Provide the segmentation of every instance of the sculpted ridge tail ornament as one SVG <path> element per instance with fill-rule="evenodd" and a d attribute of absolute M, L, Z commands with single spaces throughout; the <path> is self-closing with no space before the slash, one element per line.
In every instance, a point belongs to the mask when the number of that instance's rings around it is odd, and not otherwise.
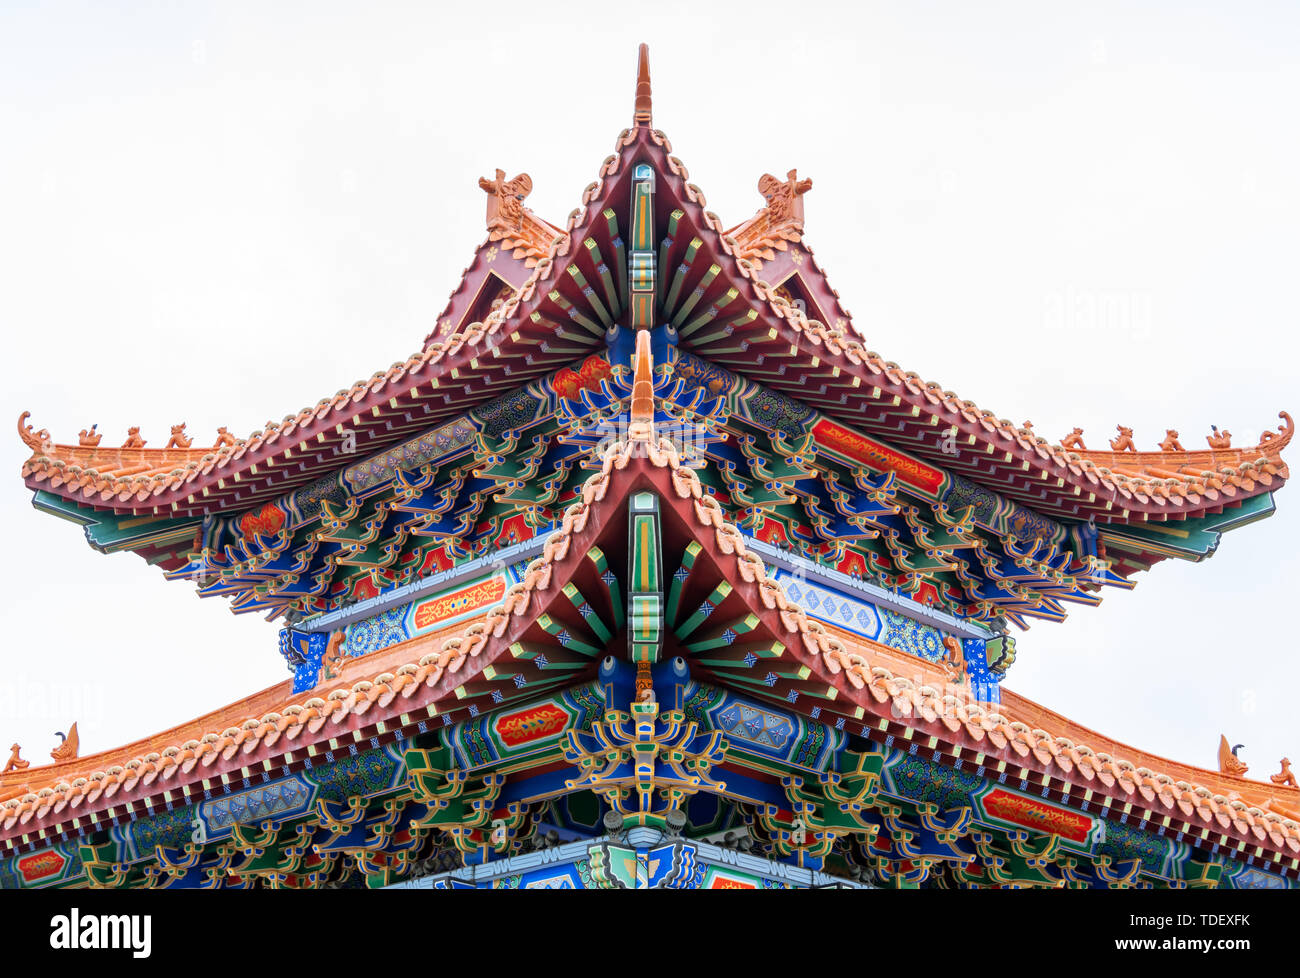
<path fill-rule="evenodd" d="M 29 762 L 20 757 L 21 746 L 15 742 L 11 747 L 11 754 L 3 769 L 0 773 L 8 773 L 15 771 L 23 770 L 29 767 Z"/>
<path fill-rule="evenodd" d="M 1248 770 L 1248 765 L 1237 756 L 1237 752 L 1243 745 L 1230 746 L 1225 735 L 1221 735 L 1218 753 L 1219 769 L 1222 773 L 1240 777 L 1244 776 Z"/>
<path fill-rule="evenodd" d="M 801 242 L 804 225 L 803 196 L 813 187 L 812 179 L 798 179 L 797 169 L 791 169 L 783 180 L 768 173 L 760 177 L 757 187 L 767 203 L 753 218 L 729 232 L 739 255 L 753 262 L 774 260 L 778 251 L 786 251 L 790 245 Z"/>
<path fill-rule="evenodd" d="M 65 735 L 62 731 L 56 733 L 61 739 L 61 743 L 51 751 L 50 756 L 56 763 L 77 758 L 79 749 L 79 736 L 76 722 L 74 722 Z"/>
<path fill-rule="evenodd" d="M 505 171 L 497 168 L 492 178 L 478 178 L 479 187 L 487 193 L 486 222 L 490 242 L 500 243 L 500 250 L 512 253 L 514 258 L 524 260 L 527 267 L 534 267 L 541 258 L 545 257 L 555 241 L 562 236 L 563 232 L 536 216 L 524 203 L 534 187 L 530 174 L 522 173 L 507 181 Z M 490 253 L 495 255 L 497 249 L 493 248 Z"/>
<path fill-rule="evenodd" d="M 1071 433 L 1062 438 L 1060 444 L 1063 449 L 1083 451 L 1087 450 L 1082 437 L 1083 433 L 1083 429 L 1079 427 L 1074 427 Z"/>
<path fill-rule="evenodd" d="M 1270 775 L 1270 779 L 1275 785 L 1290 787 L 1294 788 L 1298 786 L 1296 777 L 1291 768 L 1291 762 L 1289 758 L 1283 757 L 1280 762 L 1281 768 L 1281 773 Z"/>
<path fill-rule="evenodd" d="M 486 219 L 488 229 L 517 233 L 521 231 L 525 209 L 523 202 L 533 189 L 532 178 L 526 173 L 521 173 L 509 181 L 505 179 L 505 171 L 497 168 L 494 178 L 479 178 L 479 186 L 488 194 Z"/>
<path fill-rule="evenodd" d="M 23 425 L 30 416 L 30 412 L 25 411 L 20 414 L 17 424 L 17 428 L 20 438 L 35 454 L 40 455 L 46 453 L 52 446 L 51 436 L 47 429 L 36 430 L 32 424 Z"/>
<path fill-rule="evenodd" d="M 1136 448 L 1133 440 L 1133 430 L 1121 425 L 1117 425 L 1118 437 L 1109 440 L 1112 451 L 1117 452 L 1136 452 Z"/>
<path fill-rule="evenodd" d="M 797 169 L 790 169 L 784 181 L 765 173 L 758 182 L 758 189 L 767 202 L 768 218 L 775 224 L 792 223 L 800 232 L 803 227 L 804 216 L 802 196 L 812 188 L 813 182 L 810 178 L 801 180 L 797 177 Z"/>

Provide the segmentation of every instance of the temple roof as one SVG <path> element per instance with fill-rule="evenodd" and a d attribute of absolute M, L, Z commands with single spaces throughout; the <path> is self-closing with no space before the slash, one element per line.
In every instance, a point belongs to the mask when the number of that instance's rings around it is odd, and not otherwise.
<path fill-rule="evenodd" d="M 1179 764 L 1111 740 L 1011 693 L 1000 706 L 978 702 L 944 667 L 814 620 L 771 578 L 739 528 L 725 519 L 670 441 L 660 441 L 644 417 L 641 428 L 609 448 L 522 582 L 482 616 L 344 664 L 329 682 L 305 696 L 283 683 L 220 710 L 123 748 L 0 776 L 0 831 L 6 839 L 56 833 L 72 821 L 114 807 L 103 825 L 144 810 L 144 800 L 190 783 L 283 763 L 284 756 L 322 742 L 350 742 L 402 730 L 436 716 L 455 718 L 477 702 L 500 703 L 535 696 L 539 689 L 580 676 L 569 664 L 583 661 L 562 638 L 539 655 L 535 641 L 566 600 L 575 601 L 572 585 L 591 561 L 595 541 L 625 535 L 617 520 L 635 489 L 653 486 L 722 573 L 731 601 L 780 639 L 763 665 L 780 681 L 749 687 L 749 693 L 788 705 L 804 699 L 825 724 L 848 721 L 866 737 L 903 736 L 957 759 L 979 755 L 981 764 L 1002 762 L 1048 784 L 1114 799 L 1222 839 L 1269 845 L 1280 852 L 1300 853 L 1300 791 Z M 695 655 L 691 665 L 720 680 L 744 675 L 745 664 Z"/>
<path fill-rule="evenodd" d="M 435 716 L 448 720 L 519 701 L 592 674 L 594 651 L 620 629 L 594 627 L 588 613 L 618 615 L 612 572 L 594 556 L 629 536 L 619 519 L 641 488 L 666 501 L 667 552 L 702 555 L 683 575 L 692 597 L 664 611 L 675 649 L 703 676 L 880 742 L 902 737 L 947 760 L 988 759 L 1078 800 L 1098 793 L 1196 831 L 1198 839 L 1268 846 L 1292 856 L 1300 852 L 1300 791 L 1175 763 L 1110 740 L 1008 691 L 1001 706 L 979 701 L 960 671 L 816 619 L 768 571 L 760 552 L 670 440 L 658 438 L 657 381 L 681 394 L 685 380 L 651 371 L 649 330 L 639 329 L 633 374 L 582 378 L 570 366 L 614 347 L 620 330 L 647 311 L 634 297 L 653 295 L 655 319 L 679 351 L 745 379 L 751 388 L 810 402 L 850 440 L 865 433 L 1049 517 L 1110 529 L 1113 561 L 1132 570 L 1163 555 L 1147 524 L 1205 519 L 1206 535 L 1258 515 L 1290 474 L 1280 454 L 1295 433 L 1291 419 L 1246 449 L 1215 432 L 1209 451 L 1184 449 L 1171 430 L 1161 451 L 1140 451 L 1123 426 L 1107 452 L 1084 448 L 1078 431 L 1057 445 L 867 351 L 804 239 L 803 197 L 812 186 L 794 170 L 758 181 L 765 206 L 729 230 L 712 211 L 652 119 L 648 56 L 641 50 L 634 118 L 563 226 L 548 223 L 523 205 L 533 183 L 527 175 L 483 177 L 488 232 L 424 346 L 409 358 L 251 435 L 196 448 L 180 424 L 165 447 L 149 446 L 135 430 L 122 447 L 104 446 L 93 429 L 69 446 L 19 419 L 19 435 L 32 451 L 22 470 L 28 487 L 74 506 L 172 523 L 133 548 L 196 580 L 225 559 L 238 575 L 304 586 L 316 550 L 292 551 L 283 516 L 272 527 L 256 509 L 279 496 L 374 459 L 539 379 L 568 370 L 582 409 L 615 408 L 631 421 L 624 435 L 599 452 L 578 433 L 563 440 L 565 471 L 581 453 L 599 470 L 583 481 L 523 575 L 488 612 L 367 654 L 343 658 L 334 632 L 319 687 L 300 693 L 288 681 L 193 721 L 117 750 L 0 776 L 0 839 L 66 832 L 73 819 L 112 808 L 95 825 L 129 819 L 163 791 L 276 763 L 325 743 L 410 733 Z M 436 495 L 432 472 L 407 482 L 400 457 L 386 474 L 400 498 L 371 521 L 353 496 L 339 504 L 316 498 L 316 518 L 339 549 L 320 559 L 365 564 L 389 514 L 407 512 L 457 523 L 427 535 L 453 538 L 479 511 L 448 514 L 454 496 Z M 946 536 L 918 523 L 907 531 L 931 540 L 936 564 L 963 547 L 1045 591 L 1073 589 L 1072 573 L 1106 564 L 1099 556 L 1032 540 L 1006 535 L 1003 554 L 985 554 L 982 537 L 936 493 L 932 503 Z M 533 480 L 540 455 L 514 470 L 507 452 L 494 456 L 473 428 L 459 448 L 481 457 L 471 476 L 508 493 Z M 210 516 L 239 517 L 249 526 L 236 543 L 201 553 Z M 915 515 L 892 502 L 894 468 L 883 483 L 857 489 L 880 503 L 881 520 Z M 652 224 L 637 217 L 635 202 L 648 186 L 657 197 Z M 698 620 L 715 612 L 728 624 L 701 638 Z M 799 454 L 779 431 L 772 442 L 798 470 Z M 510 422 L 493 436 L 514 445 L 524 427 Z M 751 640 L 732 648 L 738 620 Z M 547 486 L 547 506 L 560 500 L 558 485 Z"/>
<path fill-rule="evenodd" d="M 488 198 L 488 233 L 421 351 L 240 440 L 226 435 L 209 448 L 191 446 L 183 431 L 170 448 L 64 444 L 20 421 L 19 432 L 33 453 L 21 470 L 28 485 L 85 506 L 125 513 L 190 517 L 250 508 L 339 467 L 341 446 L 350 438 L 361 455 L 378 452 L 535 376 L 564 367 L 601 346 L 625 277 L 631 171 L 640 164 L 652 168 L 659 202 L 654 233 L 663 315 L 673 326 L 682 348 L 788 396 L 811 400 L 831 415 L 1050 516 L 1109 524 L 1186 518 L 1207 514 L 1279 487 L 1290 474 L 1280 454 L 1293 435 L 1292 421 L 1248 448 L 1225 447 L 1184 451 L 1175 437 L 1168 452 L 1134 452 L 1121 427 L 1120 451 L 1083 450 L 1072 435 L 1058 445 L 868 351 L 804 239 L 803 197 L 812 185 L 791 169 L 785 180 L 765 174 L 758 183 L 765 203 L 753 217 L 729 229 L 711 212 L 663 133 L 652 128 L 648 56 L 640 53 L 634 125 L 623 131 L 563 227 L 544 221 L 523 204 L 533 184 L 527 174 L 480 179 Z M 944 439 L 951 435 L 965 452 L 944 451 Z"/>

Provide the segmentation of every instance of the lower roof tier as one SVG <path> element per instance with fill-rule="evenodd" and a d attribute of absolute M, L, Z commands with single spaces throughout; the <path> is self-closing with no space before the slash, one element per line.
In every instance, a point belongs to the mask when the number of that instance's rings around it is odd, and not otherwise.
<path fill-rule="evenodd" d="M 1003 781 L 1013 794 L 1028 792 L 1088 819 L 1135 813 L 1143 830 L 1210 856 L 1223 852 L 1262 872 L 1295 877 L 1300 866 L 1300 791 L 1171 762 L 1117 743 L 1007 691 L 998 705 L 979 701 L 955 662 L 959 649 L 933 662 L 820 621 L 793 600 L 667 441 L 634 439 L 613 444 L 522 579 L 508 588 L 499 606 L 369 654 L 347 656 L 332 642 L 318 687 L 296 695 L 287 682 L 210 715 L 121 749 L 0 776 L 0 838 L 9 854 L 32 852 L 52 842 L 102 832 L 179 801 L 202 797 L 201 782 L 237 789 L 260 772 L 266 778 L 334 757 L 353 744 L 362 750 L 399 739 L 435 752 L 429 733 L 503 715 L 595 681 L 601 699 L 586 726 L 593 737 L 640 704 L 658 703 L 667 719 L 685 687 L 718 689 L 802 725 L 849 751 L 837 762 L 900 750 L 942 767 Z M 616 538 L 636 549 L 640 525 L 663 541 L 629 561 L 626 599 L 598 592 L 602 563 Z M 712 751 L 747 751 L 744 732 L 716 723 Z M 650 648 L 657 657 L 650 686 L 634 688 L 631 663 Z M 677 552 L 694 561 L 683 579 L 650 561 L 649 554 Z M 582 772 L 585 740 L 577 732 L 557 764 Z M 638 599 L 658 594 L 663 615 L 646 617 Z M 617 605 L 630 610 L 617 634 L 609 627 Z M 809 754 L 799 761 L 811 778 L 822 761 Z M 484 761 L 466 757 L 445 767 L 464 770 Z M 692 587 L 707 588 L 711 597 L 700 603 Z M 563 777 L 551 793 L 565 794 Z"/>

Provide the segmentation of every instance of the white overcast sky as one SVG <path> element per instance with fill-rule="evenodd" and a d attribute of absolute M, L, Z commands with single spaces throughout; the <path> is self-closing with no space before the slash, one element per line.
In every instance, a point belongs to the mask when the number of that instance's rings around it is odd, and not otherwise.
<path fill-rule="evenodd" d="M 1173 426 L 1192 448 L 1214 422 L 1250 444 L 1283 407 L 1300 414 L 1296 276 L 1300 261 L 1300 16 L 1291 4 L 1052 4 L 708 2 L 652 4 L 4 3 L 0 11 L 0 320 L 4 330 L 2 423 L 26 408 L 62 442 L 96 422 L 111 443 L 136 423 L 154 446 L 181 420 L 203 441 L 222 423 L 243 436 L 417 350 L 484 231 L 480 174 L 530 172 L 536 212 L 561 224 L 631 118 L 637 41 L 650 42 L 655 118 L 725 224 L 742 221 L 758 207 L 757 177 L 795 167 L 816 182 L 806 201 L 808 239 L 873 350 L 1053 439 L 1079 424 L 1094 448 L 1121 422 L 1149 449 Z M 1221 730 L 1262 778 L 1300 751 L 1293 613 L 1300 560 L 1300 488 L 1281 491 L 1277 516 L 1233 533 L 1204 565 L 1164 562 L 1128 592 L 1021 635 L 1008 685 L 1069 717 L 1145 750 L 1212 767 Z M 39 763 L 74 719 L 87 754 L 164 730 L 286 678 L 273 625 L 197 596 L 133 556 L 95 554 L 76 527 L 35 512 L 18 473 L 26 452 L 11 428 L 4 447 L 0 738 Z"/>

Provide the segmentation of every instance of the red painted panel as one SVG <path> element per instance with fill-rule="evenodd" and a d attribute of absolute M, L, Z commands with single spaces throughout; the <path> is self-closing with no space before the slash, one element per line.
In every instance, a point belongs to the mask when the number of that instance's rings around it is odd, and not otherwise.
<path fill-rule="evenodd" d="M 943 482 L 943 473 L 865 436 L 835 423 L 823 417 L 812 427 L 814 437 L 829 448 L 853 460 L 862 462 L 874 468 L 895 473 L 901 481 L 921 489 L 932 496 L 936 495 Z"/>

